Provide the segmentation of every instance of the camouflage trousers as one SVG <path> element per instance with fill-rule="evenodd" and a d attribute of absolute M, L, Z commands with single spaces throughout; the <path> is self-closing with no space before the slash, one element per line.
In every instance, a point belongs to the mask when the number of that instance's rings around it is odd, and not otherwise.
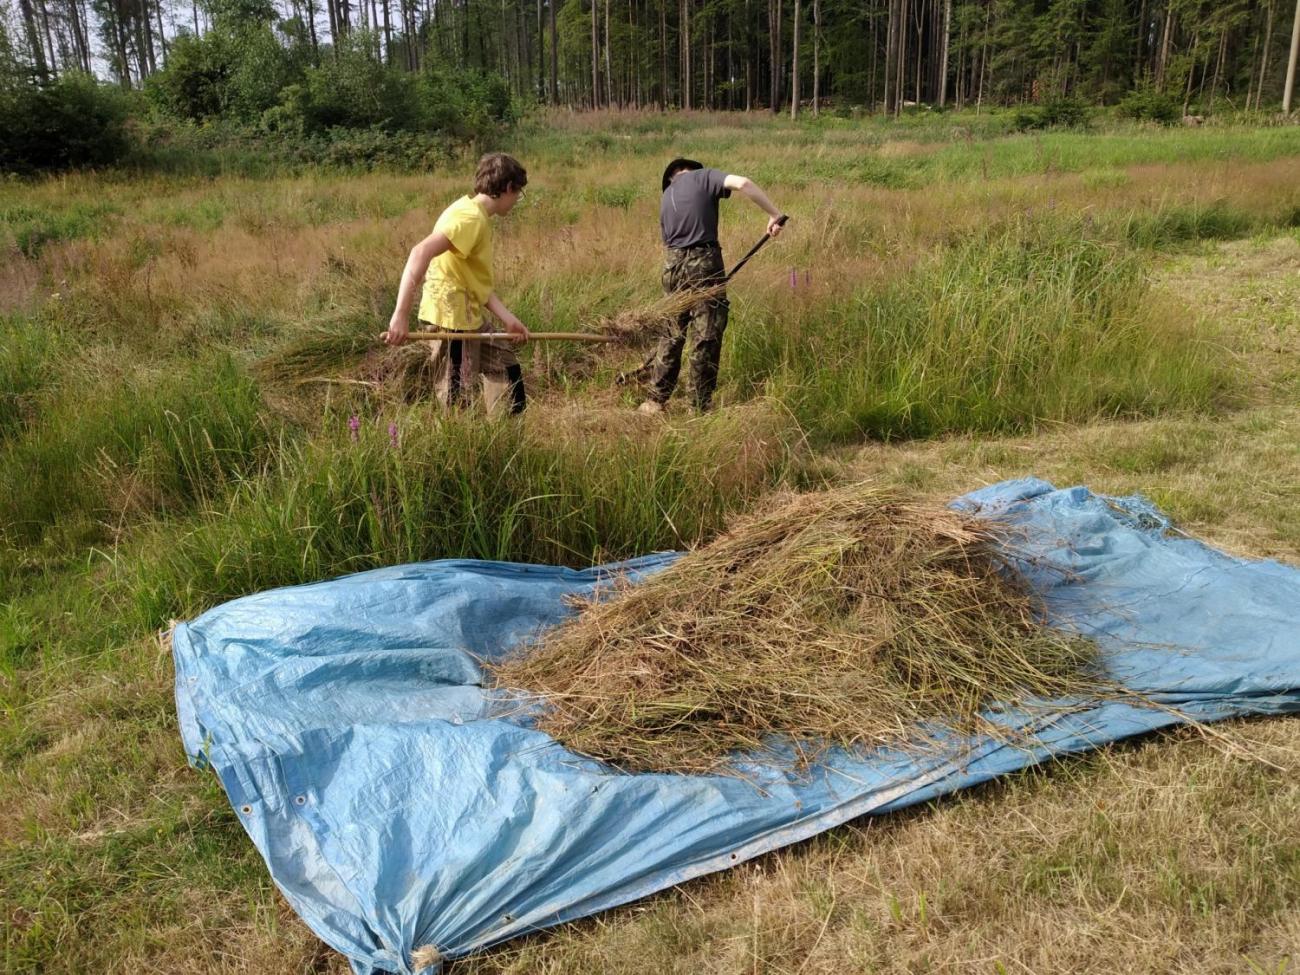
<path fill-rule="evenodd" d="M 661 404 L 667 402 L 677 385 L 688 329 L 691 334 L 690 367 L 692 405 L 702 411 L 709 408 L 717 383 L 719 363 L 724 331 L 728 322 L 729 305 L 725 293 L 702 300 L 681 313 L 658 342 L 652 364 L 649 398 Z M 715 286 L 726 277 L 720 245 L 711 244 L 679 249 L 667 249 L 662 276 L 664 291 L 669 294 Z"/>
<path fill-rule="evenodd" d="M 523 413 L 527 402 L 522 372 L 512 343 L 506 340 L 484 341 L 439 340 L 431 342 L 430 354 L 437 397 L 442 405 L 452 407 L 465 406 L 472 402 L 481 382 L 485 405 L 490 414 L 505 405 L 511 414 Z M 489 330 L 487 323 L 480 330 Z"/>

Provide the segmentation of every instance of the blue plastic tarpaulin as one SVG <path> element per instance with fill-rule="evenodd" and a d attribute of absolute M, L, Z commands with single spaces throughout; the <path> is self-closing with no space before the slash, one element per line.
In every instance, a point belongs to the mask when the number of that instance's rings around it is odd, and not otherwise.
<path fill-rule="evenodd" d="M 736 776 L 627 775 L 567 751 L 520 716 L 505 716 L 482 685 L 481 659 L 497 659 L 569 614 L 564 596 L 589 593 L 616 570 L 636 576 L 667 566 L 676 555 L 657 555 L 591 570 L 459 560 L 392 567 L 236 599 L 175 628 L 173 638 L 179 727 L 193 763 L 214 768 L 243 824 L 290 904 L 322 939 L 348 957 L 356 973 L 413 972 L 412 951 L 426 945 L 447 959 L 532 930 L 598 912 L 798 841 L 862 815 L 890 812 L 1038 762 L 1193 718 L 1199 721 L 1300 710 L 1300 570 L 1279 563 L 1233 558 L 1182 535 L 1142 498 L 1109 498 L 1028 479 L 1002 483 L 964 496 L 953 505 L 1022 527 L 1021 566 L 1044 596 L 1052 622 L 1096 638 L 1109 675 L 1154 703 L 1079 701 L 996 716 L 1033 733 L 1029 740 L 954 739 L 951 749 L 830 754 L 810 772 L 738 756 Z"/>

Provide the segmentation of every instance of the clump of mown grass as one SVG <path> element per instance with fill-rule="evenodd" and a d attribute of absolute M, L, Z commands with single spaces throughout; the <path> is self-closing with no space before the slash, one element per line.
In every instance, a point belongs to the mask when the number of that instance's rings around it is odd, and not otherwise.
<path fill-rule="evenodd" d="M 353 436 L 343 416 L 313 440 L 283 445 L 259 472 L 240 481 L 222 502 L 196 517 L 183 532 L 161 530 L 118 559 L 122 579 L 145 626 L 159 626 L 171 617 L 193 614 L 221 600 L 272 587 L 311 581 L 350 571 L 438 558 L 465 558 L 584 565 L 690 545 L 718 530 L 727 515 L 799 470 L 798 433 L 784 417 L 758 406 L 694 422 L 686 429 L 603 413 L 528 416 L 524 423 L 415 407 L 364 420 Z"/>
<path fill-rule="evenodd" d="M 765 390 L 787 404 L 813 439 L 839 443 L 863 438 L 923 437 L 945 432 L 1005 432 L 1031 430 L 1045 423 L 1078 422 L 1105 416 L 1151 416 L 1177 410 L 1208 411 L 1229 401 L 1237 379 L 1222 350 L 1206 339 L 1202 324 L 1152 299 L 1144 257 L 1125 246 L 1098 238 L 1083 220 L 1007 225 L 925 260 L 908 276 L 804 314 L 794 326 L 780 321 L 774 309 L 737 323 L 727 374 L 744 389 Z"/>
<path fill-rule="evenodd" d="M 791 740 L 805 760 L 831 745 L 861 748 L 916 740 L 918 725 L 930 722 L 964 731 L 986 726 L 980 711 L 994 702 L 1077 694 L 1097 687 L 1094 643 L 1043 626 L 1044 611 L 1004 554 L 1005 533 L 988 522 L 862 485 L 784 498 L 739 521 L 721 537 L 648 580 L 603 601 L 598 596 L 578 617 L 545 635 L 527 655 L 491 668 L 498 687 L 525 690 L 546 700 L 538 726 L 571 749 L 635 771 L 705 772 L 719 768 L 735 750 L 753 752 L 775 734 Z"/>

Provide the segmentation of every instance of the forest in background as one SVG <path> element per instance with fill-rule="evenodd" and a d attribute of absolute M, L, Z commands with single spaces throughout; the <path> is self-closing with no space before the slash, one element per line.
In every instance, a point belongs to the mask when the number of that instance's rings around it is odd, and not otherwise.
<path fill-rule="evenodd" d="M 1294 12 L 1284 0 L 688 0 L 5 0 L 0 26 L 0 121 L 17 130 L 33 127 L 23 116 L 72 119 L 104 143 L 127 116 L 203 124 L 217 122 L 283 138 L 318 137 L 341 130 L 472 138 L 515 119 L 528 105 L 545 104 L 581 109 L 611 107 L 856 113 L 1024 105 L 1042 107 L 1020 127 L 1079 123 L 1090 105 L 1118 105 L 1122 113 L 1169 124 L 1187 114 L 1275 110 L 1282 98 Z M 37 146 L 24 152 L 31 169 L 78 162 L 76 151 L 43 163 L 40 156 L 60 153 Z M 0 167 L 21 169 L 22 137 L 16 137 Z M 35 136 L 49 140 L 56 122 L 45 122 Z M 123 90 L 116 100 L 103 82 Z M 103 115 L 104 126 L 84 124 Z"/>

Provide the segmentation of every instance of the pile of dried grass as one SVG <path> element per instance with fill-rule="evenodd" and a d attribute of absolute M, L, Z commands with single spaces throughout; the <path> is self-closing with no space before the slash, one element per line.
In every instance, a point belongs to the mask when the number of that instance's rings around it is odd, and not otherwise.
<path fill-rule="evenodd" d="M 913 503 L 864 485 L 848 489 L 790 496 L 739 522 L 725 535 L 648 580 L 588 604 L 578 617 L 548 633 L 529 655 L 493 668 L 497 685 L 543 696 L 548 702 L 539 726 L 569 748 L 634 771 L 716 771 L 730 751 L 757 749 L 768 734 L 787 735 L 810 759 L 828 745 L 867 746 L 915 741 L 917 723 L 934 722 L 968 732 L 982 728 L 979 712 L 992 703 L 1099 691 L 1093 643 L 1040 625 L 1041 607 L 1001 554 L 1010 541 L 997 527 L 939 506 Z"/>
<path fill-rule="evenodd" d="M 599 319 L 594 326 L 599 332 L 616 337 L 622 344 L 633 345 L 655 339 L 668 332 L 679 316 L 696 305 L 719 297 L 725 292 L 726 284 L 720 284 L 707 288 L 669 293 L 639 309 L 629 309 L 612 316 Z"/>

